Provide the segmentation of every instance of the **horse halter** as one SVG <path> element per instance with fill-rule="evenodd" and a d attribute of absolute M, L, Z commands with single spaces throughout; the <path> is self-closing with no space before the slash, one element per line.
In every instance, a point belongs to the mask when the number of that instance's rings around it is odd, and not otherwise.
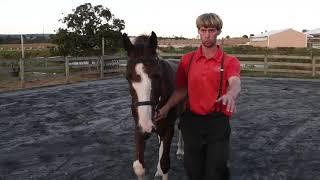
<path fill-rule="evenodd" d="M 152 112 L 157 112 L 155 113 L 159 114 L 159 109 L 160 109 L 159 107 L 160 101 L 142 101 L 138 102 L 134 102 L 130 105 L 134 108 L 138 108 L 140 106 L 151 106 L 152 108 Z M 152 115 L 151 119 L 154 120 L 154 118 Z"/>
<path fill-rule="evenodd" d="M 139 102 L 135 102 L 131 105 L 134 107 L 144 106 L 148 106 L 148 105 L 152 106 L 152 107 L 154 111 L 158 111 L 159 109 L 159 102 L 151 101 L 143 101 Z"/>
<path fill-rule="evenodd" d="M 159 113 L 159 106 L 160 102 L 159 100 L 153 101 L 149 100 L 151 101 L 149 101 L 133 102 L 131 106 L 136 108 L 140 106 L 146 106 L 150 105 L 152 107 L 152 111 L 155 112 Z M 160 60 L 156 55 L 155 59 L 149 60 L 145 60 L 142 58 L 135 60 L 135 62 L 136 64 L 141 63 L 147 63 L 145 64 L 155 63 L 156 66 L 160 66 Z"/>
<path fill-rule="evenodd" d="M 158 100 L 158 102 L 152 101 L 142 101 L 140 102 L 135 102 L 130 106 L 135 107 L 136 107 L 136 108 L 140 106 L 144 106 L 151 105 L 152 109 L 152 111 L 157 113 L 158 115 L 159 113 L 159 104 L 160 104 Z M 156 132 L 156 129 L 157 128 L 153 127 L 151 132 Z M 153 122 L 155 120 L 153 116 L 151 118 Z M 148 133 L 146 138 L 147 138 L 151 135 L 149 134 Z M 159 146 L 160 148 L 160 144 L 159 142 Z"/>

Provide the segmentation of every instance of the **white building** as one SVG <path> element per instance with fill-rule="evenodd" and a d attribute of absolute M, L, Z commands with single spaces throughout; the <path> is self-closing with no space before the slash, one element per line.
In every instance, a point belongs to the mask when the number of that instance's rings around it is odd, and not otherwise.
<path fill-rule="evenodd" d="M 307 34 L 308 38 L 308 47 L 316 48 L 320 49 L 320 28 L 316 28 L 318 29 L 314 29 L 306 32 L 304 33 Z"/>

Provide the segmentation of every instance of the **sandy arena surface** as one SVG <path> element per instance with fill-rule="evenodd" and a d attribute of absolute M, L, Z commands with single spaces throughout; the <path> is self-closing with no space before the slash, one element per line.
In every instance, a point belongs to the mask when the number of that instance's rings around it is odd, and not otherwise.
<path fill-rule="evenodd" d="M 135 178 L 132 168 L 134 158 L 133 125 L 130 109 L 130 99 L 126 80 L 120 76 L 110 79 L 59 86 L 4 93 L 0 93 L 0 180 L 52 179 L 61 180 L 89 180 L 93 179 L 110 180 L 130 180 Z M 242 93 L 238 101 L 238 111 L 231 120 L 232 129 L 230 166 L 233 180 L 320 180 L 320 80 L 301 80 L 279 79 L 253 78 L 243 77 L 242 82 Z M 146 175 L 146 180 L 152 179 L 155 172 L 158 157 L 156 137 L 153 135 L 147 143 L 147 149 L 145 153 L 147 166 Z M 172 165 L 169 180 L 182 180 L 186 179 L 182 161 L 175 156 L 177 137 L 175 137 L 171 152 L 172 156 Z"/>

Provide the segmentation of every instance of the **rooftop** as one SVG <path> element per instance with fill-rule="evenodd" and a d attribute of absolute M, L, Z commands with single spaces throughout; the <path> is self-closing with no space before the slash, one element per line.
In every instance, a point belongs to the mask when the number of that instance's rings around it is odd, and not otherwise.
<path fill-rule="evenodd" d="M 290 29 L 280 29 L 282 30 L 278 30 L 266 31 L 259 34 L 254 35 L 253 37 L 267 37 L 271 35 L 279 33 Z"/>

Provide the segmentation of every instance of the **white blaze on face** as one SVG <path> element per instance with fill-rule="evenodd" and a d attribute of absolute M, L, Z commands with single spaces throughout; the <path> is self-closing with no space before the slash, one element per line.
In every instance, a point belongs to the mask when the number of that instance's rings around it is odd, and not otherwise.
<path fill-rule="evenodd" d="M 140 76 L 142 81 L 138 82 L 132 82 L 132 85 L 135 90 L 136 93 L 138 98 L 138 102 L 149 101 L 150 101 L 151 93 L 151 81 L 147 74 L 144 71 L 144 67 L 142 63 L 138 63 L 135 68 L 136 74 Z M 137 107 L 139 121 L 138 121 L 140 126 L 141 126 L 143 132 L 149 132 L 149 134 L 152 130 L 153 124 L 151 119 L 152 117 L 152 109 L 151 105 L 145 105 L 141 106 Z"/>

